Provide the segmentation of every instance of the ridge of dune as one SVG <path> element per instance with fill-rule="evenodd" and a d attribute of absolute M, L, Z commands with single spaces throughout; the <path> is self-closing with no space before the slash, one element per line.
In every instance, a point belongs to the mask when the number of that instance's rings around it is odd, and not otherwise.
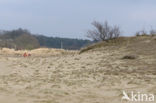
<path fill-rule="evenodd" d="M 25 53 L 29 53 L 35 56 L 45 56 L 56 55 L 67 54 L 71 53 L 75 53 L 78 51 L 74 50 L 67 50 L 61 49 L 47 48 L 41 48 L 30 50 L 16 50 L 7 48 L 3 48 L 0 50 L 0 54 L 3 55 L 14 55 L 18 56 L 19 55 L 20 56 L 24 54 Z"/>

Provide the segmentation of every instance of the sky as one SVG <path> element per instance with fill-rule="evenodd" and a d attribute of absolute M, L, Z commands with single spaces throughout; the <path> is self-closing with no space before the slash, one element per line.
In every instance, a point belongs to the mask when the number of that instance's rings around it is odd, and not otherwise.
<path fill-rule="evenodd" d="M 48 36 L 60 37 L 77 38 L 86 38 L 86 33 L 88 29 L 93 29 L 91 23 L 96 20 L 96 21 L 103 22 L 107 20 L 110 25 L 119 25 L 122 31 L 122 35 L 126 36 L 130 36 L 134 35 L 136 31 L 141 30 L 143 29 L 148 30 L 151 28 L 156 29 L 156 0 L 0 0 L 0 29 L 3 30 L 11 30 L 20 28 L 27 29 L 33 33 L 36 34 L 40 34 Z"/>

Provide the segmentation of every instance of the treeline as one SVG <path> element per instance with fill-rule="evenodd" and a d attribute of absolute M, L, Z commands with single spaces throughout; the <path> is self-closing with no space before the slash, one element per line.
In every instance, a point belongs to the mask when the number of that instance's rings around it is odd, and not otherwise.
<path fill-rule="evenodd" d="M 29 50 L 41 47 L 56 48 L 69 49 L 76 50 L 74 49 L 79 49 L 91 43 L 92 42 L 88 40 L 76 39 L 63 38 L 55 37 L 49 37 L 41 35 L 36 35 L 31 33 L 27 30 L 21 29 L 20 27 L 20 29 L 9 31 L 0 31 L 0 46 L 1 48 L 5 47 L 9 48 L 13 48 L 17 50 L 24 49 L 29 49 Z"/>
<path fill-rule="evenodd" d="M 77 49 L 81 49 L 80 48 L 85 46 L 91 43 L 92 42 L 88 40 L 76 39 L 63 38 L 53 37 L 48 37 L 41 35 L 35 35 L 35 36 L 39 42 L 40 46 L 42 47 L 46 46 L 45 47 L 52 48 L 56 48 L 71 49 L 75 49 L 73 50 Z"/>

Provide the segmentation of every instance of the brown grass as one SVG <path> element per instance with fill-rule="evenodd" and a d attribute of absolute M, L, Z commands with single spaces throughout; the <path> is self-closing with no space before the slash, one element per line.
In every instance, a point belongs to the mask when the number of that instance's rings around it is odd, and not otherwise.
<path fill-rule="evenodd" d="M 102 41 L 91 45 L 81 49 L 79 53 L 79 54 L 83 53 L 92 49 L 101 48 L 101 47 L 110 46 L 121 45 L 125 44 L 128 40 L 128 36 L 127 38 L 125 37 L 118 37 L 120 38 L 113 39 L 106 41 Z"/>

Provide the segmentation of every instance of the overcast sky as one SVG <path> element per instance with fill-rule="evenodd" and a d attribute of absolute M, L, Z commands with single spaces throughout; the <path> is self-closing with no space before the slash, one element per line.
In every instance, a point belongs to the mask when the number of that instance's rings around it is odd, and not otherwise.
<path fill-rule="evenodd" d="M 20 28 L 28 29 L 29 30 L 33 33 L 43 34 L 49 36 L 67 37 L 76 38 L 85 38 L 85 37 L 87 30 L 92 28 L 91 23 L 92 21 L 96 20 L 102 22 L 106 20 L 112 25 L 119 25 L 123 31 L 123 35 L 134 35 L 134 33 L 138 30 L 145 28 L 149 29 L 149 28 L 153 27 L 153 29 L 156 29 L 156 0 L 0 0 L 0 29 L 3 30 L 10 30 Z"/>

